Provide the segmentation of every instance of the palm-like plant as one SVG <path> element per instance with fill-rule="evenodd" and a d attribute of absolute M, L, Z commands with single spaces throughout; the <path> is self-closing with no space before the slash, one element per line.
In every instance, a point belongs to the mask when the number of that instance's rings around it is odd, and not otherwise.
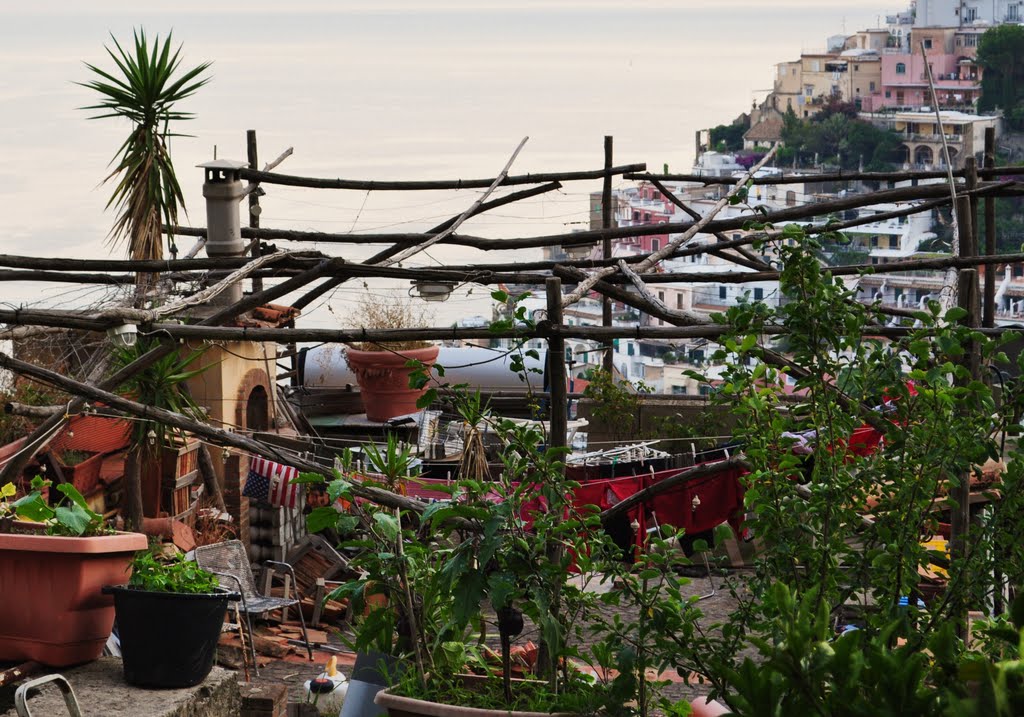
<path fill-rule="evenodd" d="M 202 354 L 202 350 L 196 350 L 185 356 L 173 353 L 161 358 L 130 378 L 122 385 L 121 390 L 137 402 L 181 414 L 196 420 L 204 420 L 201 410 L 192 399 L 185 384 L 189 379 L 202 373 L 208 366 L 193 367 Z M 160 463 L 165 447 L 172 445 L 175 435 L 181 436 L 184 432 L 153 420 L 134 421 L 125 467 L 126 508 L 125 515 L 127 524 L 136 530 L 141 528 L 143 513 L 140 469 Z M 132 346 L 114 349 L 114 366 L 121 367 L 134 363 L 156 345 L 157 341 L 144 339 Z"/>
<path fill-rule="evenodd" d="M 134 47 L 127 52 L 112 35 L 115 50 L 105 47 L 120 74 L 111 74 L 90 63 L 84 63 L 99 78 L 78 84 L 98 92 L 102 98 L 100 102 L 81 109 L 103 111 L 89 119 L 122 118 L 132 122 L 132 130 L 111 161 L 114 168 L 104 181 L 116 179 L 117 184 L 106 207 L 114 206 L 118 214 L 110 234 L 111 243 L 126 238 L 128 255 L 132 260 L 162 259 L 162 224 L 176 226 L 179 206 L 184 207 L 183 197 L 168 150 L 168 139 L 179 135 L 169 132 L 170 121 L 191 119 L 194 115 L 174 109 L 177 103 L 193 94 L 210 79 L 202 76 L 211 63 L 203 63 L 189 70 L 181 70 L 180 45 L 172 51 L 170 32 L 163 43 L 157 35 L 151 46 L 143 29 L 134 33 Z"/>

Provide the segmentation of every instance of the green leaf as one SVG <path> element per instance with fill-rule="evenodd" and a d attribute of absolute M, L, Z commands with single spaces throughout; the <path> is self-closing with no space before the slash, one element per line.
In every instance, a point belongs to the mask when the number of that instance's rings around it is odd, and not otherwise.
<path fill-rule="evenodd" d="M 318 473 L 308 472 L 300 472 L 297 477 L 292 478 L 290 482 L 294 484 L 322 484 L 326 483 L 326 478 L 322 475 Z"/>
<path fill-rule="evenodd" d="M 55 511 L 55 515 L 57 522 L 72 534 L 80 536 L 84 534 L 89 527 L 91 522 L 91 518 L 87 511 L 75 504 L 69 506 L 58 506 Z"/>
<path fill-rule="evenodd" d="M 393 541 L 397 539 L 400 533 L 400 527 L 398 521 L 395 516 L 388 513 L 378 512 L 373 514 L 373 519 L 378 529 L 386 539 Z"/>
<path fill-rule="evenodd" d="M 1024 594 L 1022 594 L 1017 596 L 1012 605 L 1010 612 L 1013 625 L 1019 630 L 1024 630 Z"/>
<path fill-rule="evenodd" d="M 307 516 L 306 520 L 307 528 L 310 533 L 316 533 L 329 528 L 333 528 L 336 524 L 340 515 L 334 507 L 330 506 L 323 506 L 313 509 Z"/>

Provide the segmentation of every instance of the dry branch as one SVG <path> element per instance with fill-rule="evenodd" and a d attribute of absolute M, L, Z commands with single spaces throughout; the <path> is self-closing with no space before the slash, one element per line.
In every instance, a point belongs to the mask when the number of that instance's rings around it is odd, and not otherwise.
<path fill-rule="evenodd" d="M 743 189 L 747 179 L 774 157 L 778 147 L 774 147 L 762 160 L 755 165 L 738 181 L 731 191 L 710 210 L 706 216 L 695 222 L 679 236 L 671 241 L 663 248 L 650 254 L 638 264 L 637 269 L 642 272 L 652 268 L 664 259 L 669 257 L 708 225 L 720 211 L 728 205 L 731 199 Z M 617 271 L 615 267 L 607 267 L 597 271 L 579 285 L 563 299 L 563 306 L 567 306 L 580 300 L 593 286 L 597 281 Z"/>
<path fill-rule="evenodd" d="M 331 469 L 306 460 L 282 449 L 241 435 L 215 428 L 180 414 L 149 405 L 141 404 L 123 397 L 77 381 L 35 365 L 17 360 L 0 352 L 0 367 L 31 378 L 89 400 L 99 402 L 130 415 L 153 421 L 194 434 L 218 446 L 233 448 L 293 466 L 302 471 L 318 473 L 329 479 L 334 477 Z M 387 491 L 354 483 L 352 489 L 355 495 L 385 506 L 421 511 L 427 506 L 423 502 L 394 494 Z"/>
<path fill-rule="evenodd" d="M 441 241 L 455 231 L 462 223 L 475 214 L 480 207 L 486 200 L 507 178 L 509 170 L 528 140 L 528 137 L 524 137 L 512 154 L 501 171 L 484 193 L 447 228 L 418 245 L 399 252 L 393 256 L 378 262 L 382 266 L 390 266 L 412 256 Z"/>
<path fill-rule="evenodd" d="M 366 191 L 400 191 L 449 190 L 485 188 L 493 184 L 494 178 L 487 179 L 424 181 L 375 181 L 314 178 L 255 171 L 251 169 L 243 168 L 240 173 L 243 179 L 256 182 L 321 189 L 352 189 Z M 503 183 L 506 186 L 597 179 L 607 176 L 616 176 L 632 172 L 645 171 L 646 163 L 637 163 L 607 169 L 570 172 L 555 172 L 520 175 L 507 177 Z"/>

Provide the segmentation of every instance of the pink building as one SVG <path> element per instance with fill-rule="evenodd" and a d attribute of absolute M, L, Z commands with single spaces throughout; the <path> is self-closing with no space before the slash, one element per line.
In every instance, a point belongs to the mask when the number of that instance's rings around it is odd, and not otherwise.
<path fill-rule="evenodd" d="M 630 193 L 616 211 L 616 222 L 619 227 L 626 227 L 647 224 L 667 224 L 673 219 L 675 208 L 653 185 L 643 183 L 638 186 L 635 194 Z M 667 231 L 664 235 L 618 238 L 613 241 L 617 254 L 636 253 L 647 253 L 661 249 L 669 242 L 669 236 Z"/>
<path fill-rule="evenodd" d="M 885 53 L 881 59 L 881 86 L 862 107 L 866 111 L 877 112 L 885 108 L 916 108 L 932 105 L 924 59 L 920 54 L 896 53 Z M 975 106 L 981 92 L 981 69 L 972 57 L 959 54 L 938 53 L 927 56 L 940 108 L 970 110 Z"/>

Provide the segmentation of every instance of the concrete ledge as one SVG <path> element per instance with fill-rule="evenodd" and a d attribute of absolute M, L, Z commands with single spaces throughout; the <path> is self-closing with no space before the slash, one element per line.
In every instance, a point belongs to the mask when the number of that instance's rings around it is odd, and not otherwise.
<path fill-rule="evenodd" d="M 236 717 L 239 713 L 239 696 L 236 673 L 215 666 L 205 682 L 195 687 L 183 689 L 151 690 L 128 686 L 124 680 L 120 658 L 105 657 L 79 667 L 56 670 L 70 682 L 85 717 Z M 59 691 L 55 686 L 48 685 L 29 699 L 28 705 L 34 717 L 60 717 L 68 712 Z M 0 709 L 8 708 L 0 717 L 17 717 L 16 710 L 11 706 L 17 685 L 0 688 Z"/>

